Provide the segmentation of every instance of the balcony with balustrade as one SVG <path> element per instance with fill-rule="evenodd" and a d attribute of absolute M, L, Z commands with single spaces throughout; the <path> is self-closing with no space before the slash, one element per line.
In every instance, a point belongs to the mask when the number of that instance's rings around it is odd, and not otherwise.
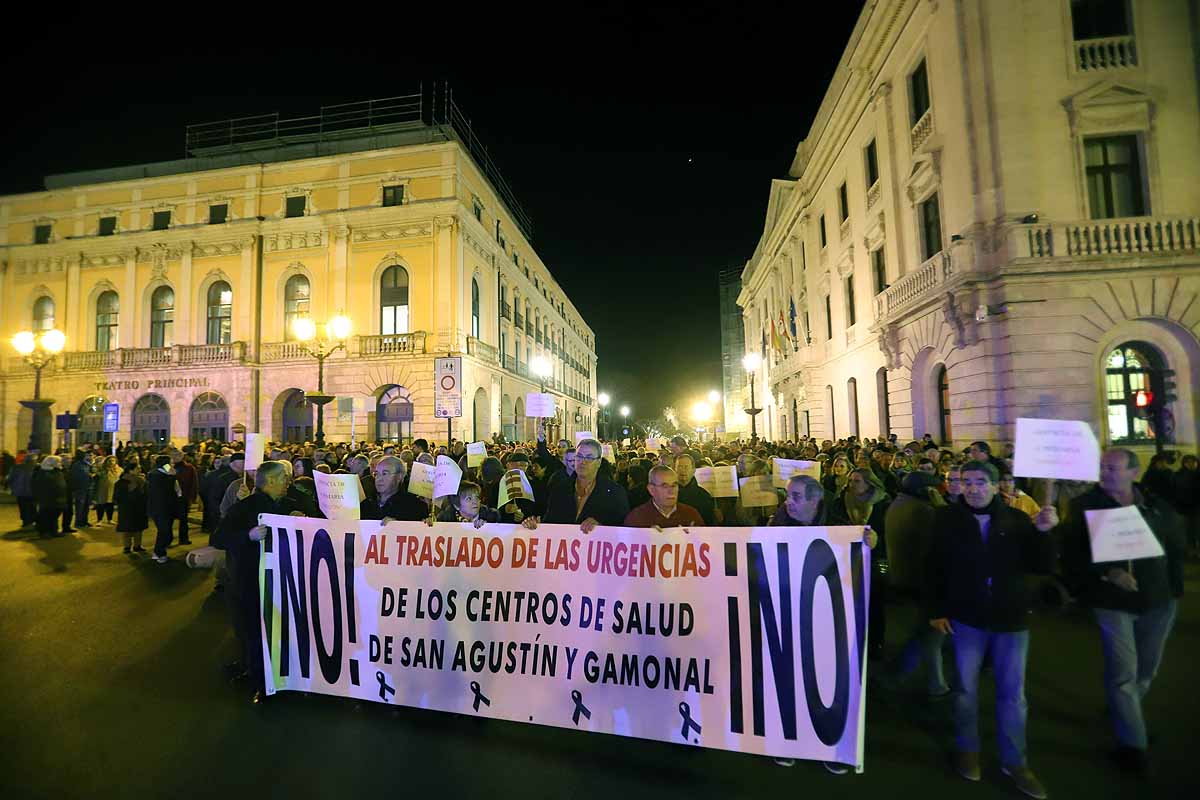
<path fill-rule="evenodd" d="M 468 354 L 475 357 L 488 364 L 498 364 L 498 352 L 495 347 L 480 340 L 474 337 L 468 337 L 467 342 L 467 350 Z"/>
<path fill-rule="evenodd" d="M 1140 259 L 1194 254 L 1200 242 L 1200 216 L 1163 216 L 1058 222 L 1043 222 L 1014 226 L 1009 233 L 1010 248 L 1015 259 L 1046 260 L 1114 258 L 1136 258 Z"/>
<path fill-rule="evenodd" d="M 206 345 L 176 345 L 165 347 L 143 348 L 121 348 L 105 351 L 66 351 L 56 356 L 53 363 L 58 371 L 71 373 L 86 372 L 101 372 L 123 369 L 157 369 L 180 366 L 235 365 L 245 363 L 245 342 L 233 342 L 224 344 Z M 9 359 L 6 366 L 8 372 L 21 372 L 26 368 L 21 359 Z"/>
<path fill-rule="evenodd" d="M 1131 35 L 1121 36 L 1078 40 L 1074 42 L 1075 68 L 1077 72 L 1089 74 L 1105 70 L 1121 70 L 1133 68 L 1139 65 L 1135 37 Z"/>

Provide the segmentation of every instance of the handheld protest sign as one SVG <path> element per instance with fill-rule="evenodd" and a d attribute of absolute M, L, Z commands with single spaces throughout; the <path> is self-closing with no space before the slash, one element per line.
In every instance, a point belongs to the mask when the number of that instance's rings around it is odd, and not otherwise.
<path fill-rule="evenodd" d="M 1099 478 L 1100 446 L 1090 426 L 1084 421 L 1026 418 L 1017 418 L 1016 423 L 1016 436 L 1013 468 L 1014 476 L 1097 482 Z"/>
<path fill-rule="evenodd" d="M 700 467 L 695 470 L 695 478 L 698 484 L 707 491 L 713 498 L 726 497 L 739 497 L 739 487 L 735 467 L 731 465 L 718 467 Z"/>
<path fill-rule="evenodd" d="M 609 461 L 611 463 L 615 464 L 615 456 L 613 446 L 607 442 L 602 445 L 602 458 Z"/>
<path fill-rule="evenodd" d="M 446 456 L 438 456 L 434 474 L 433 496 L 436 498 L 457 495 L 462 475 L 462 471 L 452 459 Z"/>
<path fill-rule="evenodd" d="M 1164 553 L 1163 547 L 1146 522 L 1136 505 L 1110 509 L 1084 510 L 1090 539 L 1093 563 L 1103 563 L 1162 557 Z"/>
<path fill-rule="evenodd" d="M 772 473 L 773 485 L 777 488 L 786 488 L 788 481 L 794 475 L 808 475 L 819 481 L 821 477 L 820 472 L 820 462 L 776 458 L 772 460 Z"/>
<path fill-rule="evenodd" d="M 360 520 L 361 486 L 358 476 L 354 474 L 328 474 L 317 471 L 312 474 L 316 488 L 319 507 L 327 519 Z"/>
<path fill-rule="evenodd" d="M 468 467 L 480 466 L 486 458 L 486 445 L 482 442 L 475 442 L 467 444 L 467 461 Z"/>
<path fill-rule="evenodd" d="M 556 408 L 553 395 L 546 393 L 528 393 L 526 396 L 525 413 L 526 417 L 553 417 L 556 412 Z"/>
<path fill-rule="evenodd" d="M 739 479 L 739 492 L 742 504 L 746 507 L 775 507 L 779 502 L 779 497 L 772 485 L 771 475 L 759 475 Z"/>
<path fill-rule="evenodd" d="M 576 445 L 584 439 L 594 439 L 595 437 L 593 433 L 589 431 L 577 431 L 574 436 Z"/>
<path fill-rule="evenodd" d="M 244 470 L 249 471 L 256 471 L 264 459 L 265 443 L 265 435 L 260 433 L 246 433 Z"/>
<path fill-rule="evenodd" d="M 435 467 L 419 462 L 414 462 L 411 466 L 411 470 L 408 491 L 417 496 L 432 500 L 434 496 L 434 487 Z"/>

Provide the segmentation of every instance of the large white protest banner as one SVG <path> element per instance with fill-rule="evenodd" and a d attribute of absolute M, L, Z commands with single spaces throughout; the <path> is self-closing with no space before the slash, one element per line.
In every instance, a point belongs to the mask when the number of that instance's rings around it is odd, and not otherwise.
<path fill-rule="evenodd" d="M 1136 505 L 1110 509 L 1098 509 L 1084 510 L 1094 563 L 1118 562 L 1137 559 L 1161 557 L 1165 555 L 1163 547 L 1155 536 Z"/>
<path fill-rule="evenodd" d="M 772 476 L 773 486 L 786 489 L 788 481 L 793 475 L 808 475 L 819 481 L 821 480 L 820 470 L 821 466 L 820 462 L 774 458 L 772 462 Z"/>
<path fill-rule="evenodd" d="M 1084 481 L 1099 481 L 1100 447 L 1091 427 L 1084 421 L 1026 418 L 1017 418 L 1016 423 L 1016 435 L 1013 465 L 1014 476 Z"/>
<path fill-rule="evenodd" d="M 698 484 L 707 491 L 713 497 L 739 497 L 739 491 L 738 482 L 735 465 L 715 467 L 700 467 L 695 470 L 694 476 Z"/>
<path fill-rule="evenodd" d="M 262 543 L 260 576 L 263 653 L 268 693 L 295 690 L 521 722 L 783 757 L 863 764 L 864 688 L 870 557 L 859 527 L 694 529 L 692 535 L 668 537 L 651 530 L 600 527 L 584 537 L 575 525 L 543 525 L 533 532 L 515 525 L 489 523 L 479 530 L 461 523 L 357 522 L 265 515 L 259 519 L 273 531 Z"/>
<path fill-rule="evenodd" d="M 313 475 L 319 506 L 324 515 L 329 519 L 360 520 L 361 486 L 359 477 L 354 474 L 328 474 L 315 470 Z"/>

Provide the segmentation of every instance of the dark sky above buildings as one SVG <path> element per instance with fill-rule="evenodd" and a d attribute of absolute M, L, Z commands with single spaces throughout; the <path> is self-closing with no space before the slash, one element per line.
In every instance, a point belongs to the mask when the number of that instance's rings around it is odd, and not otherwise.
<path fill-rule="evenodd" d="M 750 6 L 705 1 L 665 10 L 608 2 L 586 8 L 560 4 L 536 10 L 506 6 L 505 17 L 468 16 L 467 5 L 434 9 L 427 18 L 348 5 L 345 14 L 297 5 L 259 13 L 208 4 L 129 6 L 87 5 L 52 16 L 28 4 L 8 27 L 1 53 L 6 102 L 0 132 L 0 193 L 40 190 L 45 174 L 182 157 L 186 124 L 275 111 L 286 117 L 313 114 L 323 105 L 396 95 L 419 79 L 446 79 L 535 225 L 535 248 L 597 334 L 600 386 L 640 418 L 655 416 L 664 405 L 689 403 L 721 383 L 717 272 L 746 262 L 761 232 L 771 178 L 785 176 L 797 144 L 806 133 L 861 9 L 859 0 Z"/>

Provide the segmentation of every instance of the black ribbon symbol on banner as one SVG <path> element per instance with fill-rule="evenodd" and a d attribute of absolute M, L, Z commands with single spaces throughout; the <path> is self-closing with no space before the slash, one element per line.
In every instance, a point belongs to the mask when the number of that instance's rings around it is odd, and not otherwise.
<path fill-rule="evenodd" d="M 379 687 L 379 693 L 380 699 L 386 702 L 389 694 L 395 694 L 395 689 L 387 684 L 386 677 L 382 671 L 377 671 L 376 676 Z"/>
<path fill-rule="evenodd" d="M 482 694 L 480 684 L 473 680 L 470 684 L 470 688 L 474 694 L 473 703 L 473 710 L 478 712 L 480 703 L 481 702 L 485 705 L 490 706 L 490 700 L 486 696 Z"/>
<path fill-rule="evenodd" d="M 579 718 L 581 714 L 586 718 L 590 720 L 591 716 L 591 712 L 582 702 L 582 696 L 580 690 L 572 690 L 571 697 L 575 704 L 573 715 L 573 723 L 579 725 Z"/>
<path fill-rule="evenodd" d="M 701 725 L 694 721 L 690 713 L 690 708 L 687 702 L 680 702 L 679 707 L 679 711 L 682 717 L 681 737 L 686 741 L 691 730 L 694 730 L 698 736 L 701 732 Z"/>

